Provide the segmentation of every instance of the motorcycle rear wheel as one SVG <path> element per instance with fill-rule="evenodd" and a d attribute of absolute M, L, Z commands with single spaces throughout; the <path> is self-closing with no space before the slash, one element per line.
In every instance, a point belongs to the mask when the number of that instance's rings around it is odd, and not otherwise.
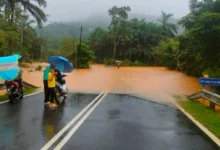
<path fill-rule="evenodd" d="M 9 97 L 8 95 L 9 101 L 10 104 L 14 104 L 16 102 L 16 98 L 12 95 L 10 95 Z"/>

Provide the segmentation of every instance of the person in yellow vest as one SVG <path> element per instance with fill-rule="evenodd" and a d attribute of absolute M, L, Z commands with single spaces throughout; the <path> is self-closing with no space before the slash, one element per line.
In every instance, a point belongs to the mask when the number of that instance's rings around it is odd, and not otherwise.
<path fill-rule="evenodd" d="M 52 103 L 53 103 L 55 98 L 56 101 L 58 105 L 59 103 L 59 101 L 57 99 L 55 90 L 56 84 L 56 75 L 55 68 L 53 65 L 50 69 L 50 72 L 48 74 L 48 93 L 47 91 L 48 96 L 46 96 L 50 98 L 50 101 Z M 49 102 L 49 101 L 47 102 L 48 104 Z"/>

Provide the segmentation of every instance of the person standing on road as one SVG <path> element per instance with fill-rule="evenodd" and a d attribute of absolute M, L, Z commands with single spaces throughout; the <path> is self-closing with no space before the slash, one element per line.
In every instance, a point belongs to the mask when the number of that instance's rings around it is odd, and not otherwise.
<path fill-rule="evenodd" d="M 22 68 L 20 67 L 20 63 L 18 69 L 18 74 L 14 80 L 16 82 L 19 84 L 19 89 L 22 94 L 23 92 L 23 87 L 22 74 Z"/>
<path fill-rule="evenodd" d="M 55 90 L 56 84 L 56 76 L 55 67 L 51 66 L 50 71 L 48 74 L 48 87 L 47 98 L 50 98 L 50 102 L 53 103 L 55 98 L 56 101 L 58 105 L 59 103 L 59 101 L 57 99 Z M 49 101 L 46 102 L 46 103 L 47 104 Z"/>
<path fill-rule="evenodd" d="M 49 64 L 49 67 L 48 65 L 44 71 L 43 78 L 44 90 L 44 94 L 45 98 L 44 99 L 44 103 L 48 102 L 49 101 L 49 97 L 46 96 L 48 96 L 47 92 L 48 94 L 48 74 L 50 71 L 51 67 Z"/>
<path fill-rule="evenodd" d="M 61 87 L 62 81 L 62 76 L 61 72 L 57 69 L 55 69 L 56 75 L 56 82 L 57 80 L 58 84 L 56 84 L 56 87 L 59 91 L 62 96 L 62 91 Z"/>

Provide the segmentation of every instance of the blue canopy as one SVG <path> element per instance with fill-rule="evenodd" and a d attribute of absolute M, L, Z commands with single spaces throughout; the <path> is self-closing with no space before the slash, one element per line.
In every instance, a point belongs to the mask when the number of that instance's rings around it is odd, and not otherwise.
<path fill-rule="evenodd" d="M 51 56 L 50 58 L 49 56 L 48 62 L 52 65 L 54 65 L 56 69 L 60 70 L 61 72 L 68 73 L 72 72 L 73 68 L 73 67 L 69 61 L 65 58 L 61 56 Z"/>
<path fill-rule="evenodd" d="M 21 57 L 20 55 L 16 54 L 15 55 L 3 57 L 0 57 L 0 78 L 5 81 L 6 80 L 13 80 L 18 74 L 19 69 L 18 65 L 18 61 Z"/>

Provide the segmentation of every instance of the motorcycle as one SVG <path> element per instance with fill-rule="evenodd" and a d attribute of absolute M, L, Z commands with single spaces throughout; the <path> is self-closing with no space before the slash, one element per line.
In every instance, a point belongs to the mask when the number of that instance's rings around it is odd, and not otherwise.
<path fill-rule="evenodd" d="M 14 104 L 17 100 L 19 100 L 23 99 L 23 94 L 19 89 L 19 84 L 17 82 L 9 80 L 6 80 L 5 83 L 8 97 L 10 104 Z"/>
<path fill-rule="evenodd" d="M 68 89 L 66 85 L 66 82 L 65 77 L 68 76 L 63 74 L 61 75 L 62 77 L 62 81 L 60 82 L 56 82 L 56 95 L 59 102 L 63 101 L 67 99 L 68 91 Z"/>

